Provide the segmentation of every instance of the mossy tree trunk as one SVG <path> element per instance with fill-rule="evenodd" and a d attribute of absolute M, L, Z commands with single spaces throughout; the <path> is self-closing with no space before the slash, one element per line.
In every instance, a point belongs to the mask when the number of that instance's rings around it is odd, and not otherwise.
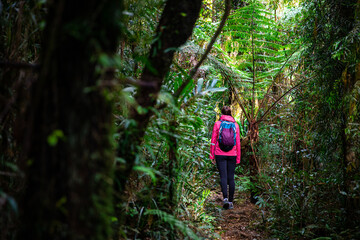
<path fill-rule="evenodd" d="M 27 187 L 23 197 L 20 229 L 17 239 L 26 239 L 30 236 L 34 239 L 109 239 L 111 235 L 110 215 L 112 214 L 111 169 L 113 162 L 113 153 L 111 144 L 112 130 L 112 105 L 106 96 L 107 90 L 102 84 L 100 66 L 97 60 L 100 54 L 111 54 L 115 52 L 120 34 L 122 0 L 99 1 L 91 0 L 72 1 L 68 0 L 48 1 L 48 17 L 41 57 L 41 66 L 39 78 L 33 87 L 28 115 L 28 125 L 23 146 L 24 151 L 23 160 L 28 164 L 27 175 Z"/>

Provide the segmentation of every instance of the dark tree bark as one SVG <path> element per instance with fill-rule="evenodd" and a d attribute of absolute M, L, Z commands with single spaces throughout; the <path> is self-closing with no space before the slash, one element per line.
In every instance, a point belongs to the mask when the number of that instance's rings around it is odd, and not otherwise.
<path fill-rule="evenodd" d="M 112 103 L 105 97 L 106 89 L 101 86 L 98 58 L 99 54 L 115 52 L 120 34 L 121 1 L 117 0 L 97 1 L 93 0 L 81 1 L 60 0 L 47 2 L 49 11 L 41 60 L 40 77 L 33 88 L 29 110 L 27 131 L 25 135 L 23 160 L 28 164 L 27 179 L 27 186 L 21 206 L 21 227 L 17 239 L 28 239 L 29 235 L 33 239 L 109 239 L 111 235 L 110 216 L 112 212 L 111 169 L 113 162 L 113 153 L 111 144 L 112 122 Z"/>
<path fill-rule="evenodd" d="M 340 111 L 338 116 L 339 120 L 339 134 L 341 143 L 339 147 L 340 147 L 341 164 L 340 164 L 342 171 L 342 183 L 340 187 L 341 191 L 348 193 L 351 185 L 351 173 L 347 171 L 348 163 L 349 165 L 348 158 L 349 151 L 351 144 L 350 139 L 346 131 L 349 123 L 349 119 L 346 113 L 348 110 L 344 103 L 343 104 L 339 106 Z M 347 33 L 353 29 L 356 29 L 356 24 L 358 24 L 359 18 L 359 0 L 352 0 L 345 3 L 336 3 L 339 9 L 339 13 L 340 17 L 347 20 L 349 24 L 346 29 L 342 28 L 342 33 L 345 37 Z M 345 211 L 345 215 L 344 228 L 347 228 L 351 226 L 358 226 L 359 219 L 358 214 L 354 214 L 359 207 L 360 206 L 352 206 L 350 194 L 343 197 L 342 206 Z M 350 72 L 353 74 L 347 74 L 348 68 L 342 65 L 342 85 L 338 94 L 342 101 L 345 102 L 345 98 L 351 91 L 355 82 L 356 81 L 351 80 L 356 78 L 356 71 Z M 358 55 L 359 49 L 355 42 L 353 46 L 354 50 Z"/>
<path fill-rule="evenodd" d="M 38 56 L 34 45 L 40 41 L 40 29 L 34 24 L 34 20 L 39 21 L 43 20 L 42 5 L 33 0 L 23 1 L 1 1 L 0 6 L 2 10 L 0 17 L 0 120 L 0 202 L 2 202 L 0 217 L 0 239 L 13 239 L 13 234 L 17 226 L 17 215 L 14 207 L 11 207 L 11 201 L 15 198 L 22 192 L 24 183 L 23 174 L 14 166 L 19 166 L 19 154 L 21 150 L 17 139 L 17 135 L 21 134 L 20 126 L 23 119 L 19 117 L 23 112 L 28 101 L 28 88 L 36 74 L 34 64 L 26 63 L 35 60 Z"/>
<path fill-rule="evenodd" d="M 118 183 L 116 189 L 120 194 L 124 189 L 124 187 L 133 167 L 136 153 L 136 147 L 140 145 L 151 116 L 153 115 L 151 108 L 155 106 L 158 93 L 159 93 L 165 76 L 169 70 L 173 59 L 174 54 L 177 48 L 184 44 L 191 35 L 196 21 L 199 16 L 202 0 L 188 0 L 182 1 L 172 0 L 168 0 L 165 7 L 158 25 L 155 38 L 157 40 L 152 44 L 148 60 L 142 74 L 141 81 L 148 83 L 148 87 L 144 86 L 139 88 L 136 97 L 136 101 L 139 105 L 139 108 L 131 108 L 130 119 L 134 120 L 130 126 L 126 129 L 120 129 L 121 137 L 119 141 L 118 156 L 126 160 L 125 166 L 119 167 L 116 172 L 116 176 Z"/>

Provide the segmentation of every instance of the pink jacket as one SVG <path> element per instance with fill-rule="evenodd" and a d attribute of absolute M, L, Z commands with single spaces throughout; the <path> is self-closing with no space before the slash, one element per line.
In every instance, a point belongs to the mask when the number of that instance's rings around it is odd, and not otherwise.
<path fill-rule="evenodd" d="M 211 143 L 210 152 L 210 159 L 215 159 L 215 155 L 236 156 L 237 156 L 236 161 L 237 165 L 238 164 L 240 163 L 241 155 L 241 148 L 240 141 L 239 126 L 235 121 L 233 117 L 228 115 L 222 115 L 219 121 L 217 121 L 214 125 L 212 133 Z M 236 130 L 236 146 L 233 147 L 233 149 L 227 152 L 222 151 L 218 145 L 218 139 L 219 129 L 221 124 L 221 120 L 229 121 L 231 122 L 235 122 Z"/>

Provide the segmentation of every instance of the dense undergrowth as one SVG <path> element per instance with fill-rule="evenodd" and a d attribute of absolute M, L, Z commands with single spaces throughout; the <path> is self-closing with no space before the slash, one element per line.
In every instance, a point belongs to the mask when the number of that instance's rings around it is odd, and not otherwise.
<path fill-rule="evenodd" d="M 359 61 L 360 7 L 358 1 L 312 0 L 294 1 L 232 1 L 232 9 L 223 33 L 216 41 L 207 59 L 187 86 L 174 98 L 180 86 L 188 79 L 219 25 L 224 9 L 223 1 L 203 1 L 203 7 L 192 36 L 186 44 L 177 50 L 170 72 L 166 75 L 155 106 L 149 110 L 138 107 L 134 97 L 138 89 L 136 85 L 120 80 L 141 78 L 143 67 L 148 64 L 147 55 L 164 5 L 164 1 L 125 1 L 126 9 L 123 13 L 122 37 L 117 54 L 113 59 L 101 53 L 98 62 L 116 69 L 114 75 L 119 80 L 106 96 L 114 102 L 115 128 L 126 128 L 135 122 L 129 118 L 131 107 L 142 113 L 153 113 L 140 145 L 136 146 L 135 165 L 126 185 L 121 197 L 124 201 L 114 204 L 124 212 L 110 216 L 114 232 L 121 238 L 138 239 L 215 239 L 220 237 L 216 232 L 218 207 L 209 201 L 210 192 L 218 186 L 217 170 L 209 159 L 211 131 L 222 106 L 230 105 L 242 132 L 242 160 L 236 171 L 236 190 L 247 196 L 255 194 L 256 202 L 263 214 L 262 228 L 272 237 L 282 239 L 360 239 L 360 172 L 359 168 L 360 140 L 360 101 Z M 1 97 L 10 98 L 13 105 L 1 123 L 1 149 L 7 149 L 0 155 L 0 207 L 1 213 L 0 222 L 4 229 L 4 239 L 14 239 L 18 212 L 17 200 L 24 189 L 24 172 L 20 169 L 30 162 L 19 164 L 20 152 L 13 127 L 17 117 L 26 107 L 27 94 L 21 95 L 21 89 L 14 83 L 1 86 Z M 33 1 L 23 8 L 25 19 L 32 19 L 22 37 L 17 39 L 11 27 L 1 27 L 1 47 L 14 49 L 21 47 L 17 57 L 9 60 L 36 62 L 40 43 L 34 34 L 42 33 L 44 8 L 43 1 Z M 19 20 L 16 14 L 19 6 L 6 3 L 1 20 L 6 26 Z M 29 76 L 25 86 L 31 85 L 31 79 L 37 76 L 24 70 L 20 75 Z M 114 150 L 121 136 L 115 133 L 111 138 Z M 126 159 L 116 157 L 114 166 L 125 163 Z M 12 55 L 12 51 L 0 55 L 3 59 Z M 2 78 L 11 79 L 11 75 L 1 73 Z M 62 137 L 54 136 L 56 142 Z"/>
<path fill-rule="evenodd" d="M 348 67 L 343 68 L 345 72 L 356 66 L 357 52 L 350 51 L 352 44 L 357 44 L 357 40 L 348 40 L 357 29 L 353 22 L 351 36 L 339 30 L 345 27 L 338 23 L 343 21 L 334 22 L 331 28 L 325 29 L 314 27 L 325 36 L 314 42 L 307 34 L 313 34 L 313 27 L 308 19 L 319 13 L 310 10 L 313 6 L 311 2 L 304 2 L 298 5 L 284 9 L 282 19 L 270 24 L 281 24 L 282 32 L 286 34 L 287 42 L 294 42 L 296 54 L 292 53 L 292 60 L 284 59 L 287 65 L 279 76 L 275 70 L 276 82 L 272 83 L 272 95 L 275 100 L 288 90 L 280 86 L 293 83 L 298 87 L 291 92 L 274 108 L 260 126 L 259 141 L 254 147 L 259 166 L 259 175 L 256 187 L 251 181 L 238 181 L 239 188 L 248 191 L 254 188 L 257 192 L 257 204 L 267 212 L 266 223 L 270 233 L 282 239 L 310 239 L 318 237 L 326 237 L 339 239 L 356 238 L 358 234 L 356 212 L 349 213 L 349 204 L 357 210 L 358 186 L 358 157 L 357 148 L 351 146 L 347 151 L 348 156 L 344 157 L 341 143 L 349 146 L 350 139 L 354 146 L 358 146 L 358 134 L 353 126 L 358 126 L 356 101 L 358 88 L 355 84 L 346 95 L 337 95 L 337 100 L 326 100 L 330 109 L 325 108 L 323 101 L 312 87 L 320 82 L 336 83 L 344 77 L 344 71 L 330 66 L 341 66 L 341 54 L 346 54 L 349 60 L 345 60 Z M 181 107 L 173 109 L 172 114 L 176 115 L 178 123 L 177 132 L 166 132 L 166 126 L 172 119 L 164 120 L 162 116 L 155 125 L 163 127 L 163 134 L 178 134 L 178 168 L 174 179 L 177 186 L 178 205 L 174 206 L 180 219 L 193 223 L 193 229 L 207 229 L 199 232 L 203 237 L 212 232 L 212 224 L 213 218 L 206 213 L 204 206 L 208 192 L 216 183 L 210 176 L 214 175 L 215 169 L 207 160 L 208 143 L 212 125 L 216 118 L 214 110 L 222 104 L 234 104 L 234 109 L 238 109 L 236 100 L 230 95 L 224 99 L 225 93 L 215 93 L 209 96 L 202 96 L 201 92 L 203 85 L 209 86 L 215 82 L 219 86 L 228 86 L 225 71 L 233 71 L 232 81 L 236 81 L 236 76 L 243 81 L 247 79 L 245 71 L 249 71 L 249 65 L 236 66 L 236 59 L 248 60 L 234 46 L 242 51 L 246 50 L 225 37 L 227 46 L 231 45 L 226 54 L 221 48 L 221 44 L 215 46 L 213 55 L 201 70 L 197 84 L 190 88 L 194 90 L 185 100 Z M 328 39 L 336 46 L 343 42 L 350 44 L 342 51 L 338 50 L 334 53 L 339 60 L 328 63 L 323 59 L 322 51 L 317 52 L 322 61 L 311 62 L 312 55 L 306 55 L 316 46 L 328 36 L 334 37 L 331 31 L 338 33 L 337 39 Z M 213 31 L 211 25 L 203 24 L 195 31 L 194 44 L 201 44 Z M 249 180 L 249 159 L 254 154 L 248 149 L 243 152 L 242 166 L 238 169 L 238 174 L 244 176 L 243 180 Z M 340 114 L 345 104 L 350 104 L 352 109 L 346 119 L 339 119 L 339 123 L 334 122 L 334 117 Z M 324 6 L 326 10 L 340 10 L 344 5 L 323 1 L 319 6 Z M 334 90 L 330 89 L 321 96 L 336 97 L 331 91 L 341 91 L 342 86 L 338 86 Z M 245 115 L 241 115 L 242 110 L 238 110 L 240 115 L 235 116 L 241 125 L 246 125 Z M 185 47 L 182 59 L 192 59 L 190 48 Z M 237 82 L 238 89 L 251 89 L 251 84 Z M 327 71 L 327 67 L 334 69 L 334 73 L 328 73 L 326 81 L 319 71 Z M 268 84 L 260 75 L 258 92 Z M 183 68 L 190 67 L 193 61 L 179 63 Z M 249 100 L 251 108 L 251 96 L 242 95 L 242 99 L 245 103 Z M 167 157 L 160 153 L 160 157 L 165 157 L 163 164 L 172 166 Z M 174 85 L 181 74 L 173 74 L 172 76 Z M 222 69 L 218 63 L 227 60 L 226 68 Z M 264 96 L 264 92 L 256 94 L 260 102 Z M 328 65 L 320 70 L 315 64 Z M 187 107 L 187 99 L 192 99 L 191 107 Z M 148 140 L 152 142 L 157 138 L 152 136 Z M 156 133 L 160 129 L 149 128 Z M 342 13 L 332 12 L 338 16 Z M 324 125 L 327 131 L 321 130 Z M 345 184 L 347 191 L 342 190 Z M 267 67 L 277 69 L 273 65 Z M 346 135 L 344 140 L 340 135 Z M 156 171 L 162 171 L 155 166 Z M 164 187 L 169 189 L 169 183 Z M 263 114 L 266 109 L 259 111 Z M 258 70 L 264 71 L 261 66 Z M 156 149 L 161 148 L 159 143 Z M 158 139 L 169 138 L 165 136 Z M 301 28 L 300 21 L 304 24 Z M 274 36 L 270 41 L 275 41 Z"/>

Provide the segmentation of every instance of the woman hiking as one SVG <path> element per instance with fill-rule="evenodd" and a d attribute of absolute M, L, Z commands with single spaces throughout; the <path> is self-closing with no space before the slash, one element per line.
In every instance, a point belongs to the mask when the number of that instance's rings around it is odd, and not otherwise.
<path fill-rule="evenodd" d="M 234 177 L 236 164 L 240 164 L 241 153 L 240 136 L 239 125 L 235 121 L 231 114 L 231 108 L 228 106 L 224 106 L 221 111 L 222 115 L 219 120 L 214 125 L 212 133 L 210 152 L 210 158 L 213 164 L 217 163 L 216 164 L 220 175 L 220 181 L 221 189 L 223 196 L 223 209 L 233 209 L 233 201 L 235 189 L 235 184 Z M 228 194 L 227 187 L 229 184 L 229 196 Z"/>

